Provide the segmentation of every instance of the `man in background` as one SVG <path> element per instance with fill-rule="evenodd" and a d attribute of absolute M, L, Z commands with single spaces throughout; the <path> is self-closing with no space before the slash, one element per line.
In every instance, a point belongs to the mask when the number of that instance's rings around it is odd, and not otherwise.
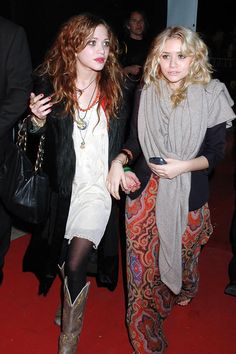
<path fill-rule="evenodd" d="M 13 133 L 14 127 L 28 107 L 28 102 L 31 89 L 31 75 L 32 71 L 31 58 L 26 35 L 24 29 L 20 26 L 0 16 L 0 176 L 1 178 L 1 170 L 3 167 L 4 155 L 9 143 L 13 141 Z M 0 284 L 2 283 L 3 277 L 3 272 L 4 258 L 10 244 L 11 230 L 12 222 L 11 217 L 3 205 L 0 196 Z M 4 183 L 0 179 L 0 189 L 4 188 Z"/>
<path fill-rule="evenodd" d="M 148 27 L 148 23 L 145 15 L 143 11 L 139 10 L 132 10 L 129 14 L 124 24 L 124 36 L 121 42 L 122 51 L 121 60 L 121 65 L 122 63 L 124 73 L 127 74 L 131 81 L 135 82 L 139 82 L 142 75 L 142 71 L 147 55 L 149 49 L 150 41 L 147 35 Z"/>

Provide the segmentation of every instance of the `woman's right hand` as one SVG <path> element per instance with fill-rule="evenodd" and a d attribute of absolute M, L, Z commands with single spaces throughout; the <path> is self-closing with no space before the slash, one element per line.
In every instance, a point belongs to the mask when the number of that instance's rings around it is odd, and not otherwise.
<path fill-rule="evenodd" d="M 124 186 L 121 180 L 121 187 L 123 191 L 127 194 L 131 193 L 129 192 L 134 192 L 139 189 L 141 184 L 138 178 L 135 173 L 131 171 L 127 171 L 126 173 L 125 171 L 125 179 L 126 185 Z"/>
<path fill-rule="evenodd" d="M 44 95 L 42 94 L 36 95 L 33 93 L 31 93 L 30 96 L 30 103 L 29 108 L 30 106 L 31 111 L 36 119 L 40 122 L 45 122 L 47 115 L 51 112 L 52 108 L 51 108 L 53 104 L 52 104 L 50 96 L 44 97 Z"/>

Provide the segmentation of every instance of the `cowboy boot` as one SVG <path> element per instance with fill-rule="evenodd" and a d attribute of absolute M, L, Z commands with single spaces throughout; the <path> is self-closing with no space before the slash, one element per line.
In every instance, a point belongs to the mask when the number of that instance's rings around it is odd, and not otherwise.
<path fill-rule="evenodd" d="M 61 326 L 62 312 L 62 308 L 61 304 L 60 304 L 57 309 L 56 312 L 54 320 L 54 323 L 59 326 Z M 65 275 L 64 273 L 64 269 L 65 263 L 63 263 L 62 266 L 58 265 L 58 267 L 60 271 L 60 275 L 63 282 L 64 282 Z"/>
<path fill-rule="evenodd" d="M 67 282 L 67 278 L 65 278 L 64 287 L 64 299 L 62 321 L 62 331 L 59 338 L 59 354 L 76 354 L 77 350 L 77 345 L 78 341 L 82 328 L 84 313 L 85 306 L 89 289 L 90 284 L 88 281 L 72 304 Z"/>

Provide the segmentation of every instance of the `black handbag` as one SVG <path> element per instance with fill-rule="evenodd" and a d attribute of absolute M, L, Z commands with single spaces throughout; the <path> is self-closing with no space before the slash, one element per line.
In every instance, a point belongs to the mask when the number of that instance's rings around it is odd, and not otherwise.
<path fill-rule="evenodd" d="M 27 118 L 25 118 L 18 133 L 17 143 L 10 144 L 5 153 L 3 165 L 1 167 L 1 178 L 2 186 L 0 194 L 1 199 L 7 210 L 21 220 L 31 223 L 42 223 L 47 217 L 49 208 L 50 196 L 49 177 L 42 171 L 43 153 L 43 144 L 45 139 L 45 135 L 41 135 L 39 143 L 36 161 L 34 166 L 26 154 L 27 136 Z"/>

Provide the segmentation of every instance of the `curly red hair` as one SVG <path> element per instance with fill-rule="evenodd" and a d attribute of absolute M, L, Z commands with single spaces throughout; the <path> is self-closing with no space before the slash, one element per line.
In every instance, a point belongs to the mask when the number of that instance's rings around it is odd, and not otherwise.
<path fill-rule="evenodd" d="M 99 74 L 97 81 L 100 92 L 100 97 L 99 108 L 101 103 L 105 97 L 106 107 L 106 113 L 108 117 L 116 115 L 120 99 L 122 95 L 121 84 L 123 78 L 122 71 L 119 64 L 118 59 L 119 48 L 117 39 L 106 22 L 102 19 L 92 14 L 83 14 L 70 18 L 62 27 L 52 46 L 48 51 L 43 62 L 37 70 L 40 75 L 48 75 L 52 81 L 54 89 L 54 93 L 52 97 L 54 102 L 65 102 L 65 113 L 73 113 L 78 106 L 77 98 L 75 92 L 75 84 L 77 76 L 76 67 L 76 58 L 75 54 L 81 51 L 86 45 L 88 37 L 92 35 L 98 25 L 102 25 L 107 29 L 110 47 L 109 54 L 105 65 L 103 69 Z"/>

